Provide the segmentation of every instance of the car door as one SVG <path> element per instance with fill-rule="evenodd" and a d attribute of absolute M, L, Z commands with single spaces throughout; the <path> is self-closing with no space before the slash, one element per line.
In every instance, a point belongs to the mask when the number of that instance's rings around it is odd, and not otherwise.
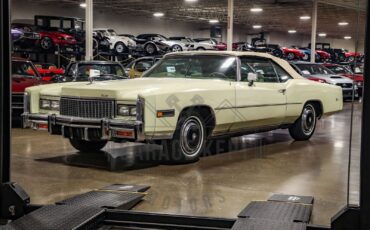
<path fill-rule="evenodd" d="M 286 82 L 280 82 L 275 66 L 276 64 L 267 58 L 255 57 L 241 57 L 240 60 L 240 80 L 236 85 L 236 121 L 232 128 L 233 130 L 248 129 L 257 129 L 281 124 L 284 120 L 286 113 L 286 97 L 285 93 L 286 89 Z M 248 73 L 252 73 L 257 75 L 257 80 L 252 83 L 248 81 Z"/>

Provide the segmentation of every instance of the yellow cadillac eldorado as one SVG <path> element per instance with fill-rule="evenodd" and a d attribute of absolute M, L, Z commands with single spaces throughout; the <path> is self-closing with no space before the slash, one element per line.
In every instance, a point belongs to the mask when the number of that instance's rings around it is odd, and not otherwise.
<path fill-rule="evenodd" d="M 126 141 L 162 144 L 169 159 L 178 162 L 189 162 L 196 161 L 204 150 L 207 142 L 220 139 L 227 140 L 231 137 L 283 128 L 287 128 L 292 138 L 298 141 L 309 140 L 314 133 L 317 119 L 343 109 L 342 89 L 337 86 L 307 80 L 299 75 L 286 61 L 267 54 L 250 52 L 231 52 L 198 51 L 168 54 L 144 74 L 142 78 L 129 80 L 103 81 L 77 82 L 32 87 L 27 89 L 25 95 L 24 125 L 37 130 L 47 130 L 50 134 L 62 136 L 69 139 L 72 146 L 82 152 L 100 151 L 108 141 Z"/>

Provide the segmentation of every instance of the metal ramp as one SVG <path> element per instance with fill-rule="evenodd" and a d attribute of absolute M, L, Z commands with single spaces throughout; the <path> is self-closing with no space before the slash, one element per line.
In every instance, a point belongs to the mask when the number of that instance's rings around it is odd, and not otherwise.
<path fill-rule="evenodd" d="M 308 223 L 309 223 L 312 211 L 313 201 L 314 201 L 313 197 L 302 196 L 278 195 L 274 195 L 267 201 L 255 201 L 250 203 L 238 216 L 238 218 L 231 230 L 302 230 L 306 229 Z"/>
<path fill-rule="evenodd" d="M 54 205 L 50 205 L 44 206 L 14 221 L 0 229 L 12 230 L 31 229 L 29 230 L 58 229 L 96 229 L 101 225 L 105 217 L 106 209 L 129 210 L 141 201 L 145 195 L 143 192 L 147 191 L 150 187 L 141 185 L 115 184 L 100 189 L 92 191 L 58 202 Z"/>

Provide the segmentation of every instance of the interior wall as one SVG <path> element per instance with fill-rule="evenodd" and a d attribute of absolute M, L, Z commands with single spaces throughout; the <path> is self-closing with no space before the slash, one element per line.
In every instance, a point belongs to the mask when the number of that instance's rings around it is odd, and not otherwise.
<path fill-rule="evenodd" d="M 187 36 L 195 38 L 198 37 L 210 37 L 210 26 L 208 22 L 203 23 L 199 23 L 179 21 L 172 21 L 165 18 L 155 18 L 151 16 L 145 17 L 125 17 L 125 15 L 120 15 L 108 10 L 95 9 L 94 16 L 94 27 L 109 27 L 114 29 L 119 33 L 127 33 L 135 35 L 142 33 L 158 33 L 167 36 Z M 84 9 L 77 6 L 75 7 L 57 7 L 51 4 L 42 4 L 35 3 L 31 0 L 12 0 L 12 20 L 26 20 L 33 24 L 33 19 L 35 14 L 77 17 L 84 18 Z M 289 47 L 294 46 L 306 47 L 310 41 L 310 36 L 305 35 L 272 32 L 267 34 L 266 38 L 268 43 Z M 354 52 L 355 48 L 355 39 L 349 40 L 325 38 L 318 38 L 318 42 L 327 42 L 331 43 L 332 47 L 339 48 L 344 48 Z M 247 34 L 259 32 L 254 30 L 249 30 L 241 25 L 234 25 L 234 42 L 245 41 L 250 42 L 250 36 Z M 362 38 L 359 43 L 359 51 L 363 53 L 364 47 L 364 42 Z M 226 42 L 226 29 L 222 30 L 222 41 Z"/>

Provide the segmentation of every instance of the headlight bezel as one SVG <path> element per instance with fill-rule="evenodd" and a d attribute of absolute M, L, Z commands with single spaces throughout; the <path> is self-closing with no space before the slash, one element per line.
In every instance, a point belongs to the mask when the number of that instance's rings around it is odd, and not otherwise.
<path fill-rule="evenodd" d="M 60 100 L 54 99 L 50 99 L 40 98 L 39 105 L 39 109 L 44 110 L 55 111 L 59 111 L 60 109 Z"/>

